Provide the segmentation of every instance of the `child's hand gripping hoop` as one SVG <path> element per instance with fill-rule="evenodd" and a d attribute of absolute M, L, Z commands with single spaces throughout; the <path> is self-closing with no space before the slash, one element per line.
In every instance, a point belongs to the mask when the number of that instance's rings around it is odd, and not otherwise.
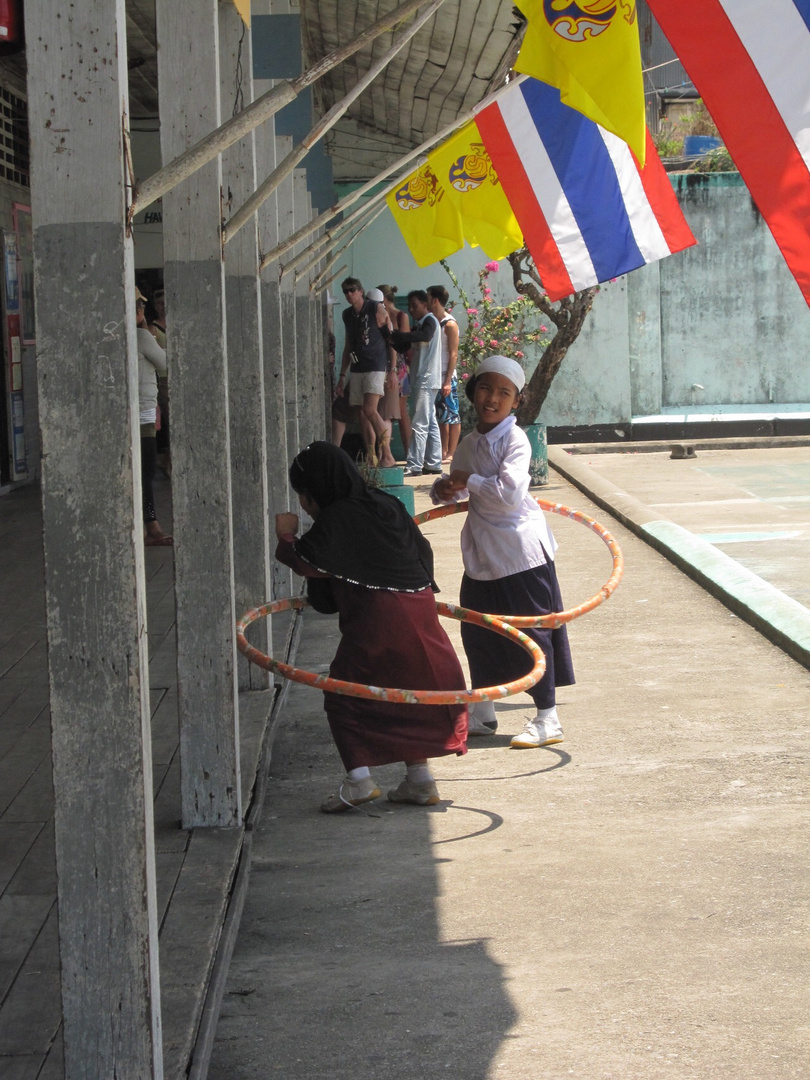
<path fill-rule="evenodd" d="M 537 502 L 542 510 L 564 516 L 587 526 L 605 542 L 613 558 L 613 570 L 608 580 L 596 594 L 578 606 L 561 612 L 538 616 L 498 615 L 494 617 L 513 627 L 532 628 L 536 627 L 555 628 L 571 621 L 591 611 L 609 597 L 618 585 L 623 572 L 623 557 L 618 544 L 608 531 L 592 518 L 567 506 L 537 498 Z M 459 512 L 467 512 L 468 501 L 453 504 L 439 506 L 415 516 L 414 520 L 418 525 Z"/>
<path fill-rule="evenodd" d="M 286 679 L 314 687 L 323 691 L 348 696 L 406 704 L 455 705 L 466 705 L 513 695 L 531 687 L 542 678 L 545 670 L 545 658 L 539 647 L 527 636 L 497 617 L 468 610 L 455 605 L 436 601 L 438 614 L 491 629 L 503 636 L 511 638 L 531 655 L 534 665 L 528 674 L 508 684 L 472 690 L 450 690 L 446 691 L 385 688 L 334 679 L 328 676 L 309 672 L 278 661 L 256 649 L 247 642 L 244 631 L 260 617 L 292 609 L 304 609 L 308 602 L 300 596 L 271 602 L 246 612 L 236 624 L 237 646 L 249 661 L 263 668 L 276 672 Z"/>

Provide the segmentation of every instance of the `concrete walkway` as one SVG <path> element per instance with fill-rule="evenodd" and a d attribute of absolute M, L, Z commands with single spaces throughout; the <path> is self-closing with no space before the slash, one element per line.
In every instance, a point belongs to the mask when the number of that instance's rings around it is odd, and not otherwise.
<path fill-rule="evenodd" d="M 466 757 L 435 762 L 442 803 L 431 809 L 376 803 L 366 812 L 326 817 L 316 807 L 342 773 L 316 692 L 294 684 L 275 736 L 264 814 L 254 836 L 252 876 L 214 1046 L 209 1080 L 285 1077 L 338 1080 L 418 1080 L 443 1076 L 457 1080 L 603 1080 L 728 1080 L 784 1080 L 806 1076 L 809 1051 L 806 844 L 810 691 L 806 669 L 638 536 L 646 522 L 618 523 L 557 472 L 541 496 L 582 509 L 609 528 L 625 551 L 626 576 L 611 600 L 570 627 L 578 684 L 558 694 L 566 742 L 540 751 L 510 751 L 508 736 L 521 728 L 528 698 L 510 698 L 497 707 L 502 735 L 472 741 Z M 562 518 L 553 519 L 563 597 L 572 606 L 596 592 L 611 570 L 607 551 L 591 531 Z M 445 600 L 458 596 L 460 514 L 426 526 Z M 336 621 L 306 612 L 297 663 L 323 670 L 336 649 Z M 398 765 L 375 771 L 384 789 L 399 781 Z M 426 484 L 417 483 L 417 510 L 426 508 Z M 620 485 L 634 499 L 629 472 Z"/>

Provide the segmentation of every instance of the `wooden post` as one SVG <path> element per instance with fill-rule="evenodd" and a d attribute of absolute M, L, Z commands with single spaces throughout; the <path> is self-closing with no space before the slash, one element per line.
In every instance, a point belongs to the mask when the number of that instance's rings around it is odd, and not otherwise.
<path fill-rule="evenodd" d="M 179 719 L 183 826 L 235 826 L 241 821 L 233 568 L 227 355 L 224 327 L 224 268 L 218 230 L 222 215 L 220 161 L 216 158 L 163 197 L 164 275 L 169 320 L 169 381 L 171 393 Z M 162 155 L 168 161 L 219 125 L 219 62 L 217 0 L 156 0 Z"/>
<path fill-rule="evenodd" d="M 40 419 L 43 445 L 43 505 L 65 1073 L 68 1080 L 96 1080 L 100 1077 L 163 1077 L 158 965 L 148 667 L 146 643 L 137 358 L 132 244 L 123 231 L 126 209 L 123 142 L 128 107 L 124 0 L 99 5 L 96 0 L 75 0 L 63 19 L 47 4 L 28 4 L 26 17 Z"/>
<path fill-rule="evenodd" d="M 256 217 L 227 250 L 225 261 L 225 297 L 228 368 L 234 558 L 235 609 L 238 615 L 270 597 L 267 466 L 264 387 L 264 366 L 258 266 L 258 240 Z M 234 4 L 219 4 L 221 112 L 228 115 L 250 100 L 253 92 L 251 35 L 243 32 L 243 24 Z M 223 186 L 227 202 L 238 204 L 256 187 L 255 139 L 251 133 L 222 154 Z M 265 690 L 269 684 L 268 673 L 240 656 L 237 669 L 239 690 Z M 273 652 L 268 647 L 268 619 L 251 626 L 251 643 L 264 652 Z"/>

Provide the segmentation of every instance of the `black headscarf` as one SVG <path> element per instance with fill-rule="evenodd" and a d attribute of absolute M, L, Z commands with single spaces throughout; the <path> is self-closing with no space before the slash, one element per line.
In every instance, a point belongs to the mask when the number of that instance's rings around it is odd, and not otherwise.
<path fill-rule="evenodd" d="M 295 492 L 306 492 L 320 507 L 321 512 L 313 525 L 294 545 L 297 554 L 316 569 L 347 581 L 370 587 L 402 592 L 418 591 L 431 586 L 438 591 L 433 580 L 433 554 L 429 544 L 399 500 L 391 495 L 367 485 L 348 454 L 330 443 L 320 441 L 309 444 L 294 460 L 289 471 L 290 482 Z"/>

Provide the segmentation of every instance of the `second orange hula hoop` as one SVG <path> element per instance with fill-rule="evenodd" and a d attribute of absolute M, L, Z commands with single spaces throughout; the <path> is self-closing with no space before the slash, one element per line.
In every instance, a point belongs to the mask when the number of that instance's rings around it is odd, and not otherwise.
<path fill-rule="evenodd" d="M 623 555 L 618 544 L 609 532 L 591 517 L 564 505 L 537 498 L 537 502 L 542 510 L 560 515 L 586 525 L 602 539 L 610 551 L 613 561 L 613 570 L 608 580 L 596 594 L 577 606 L 560 612 L 537 616 L 498 615 L 494 617 L 512 626 L 525 629 L 538 627 L 555 628 L 567 623 L 591 611 L 610 597 L 620 581 L 624 567 Z M 439 506 L 414 516 L 414 520 L 418 525 L 460 512 L 467 512 L 469 503 L 463 502 Z"/>

